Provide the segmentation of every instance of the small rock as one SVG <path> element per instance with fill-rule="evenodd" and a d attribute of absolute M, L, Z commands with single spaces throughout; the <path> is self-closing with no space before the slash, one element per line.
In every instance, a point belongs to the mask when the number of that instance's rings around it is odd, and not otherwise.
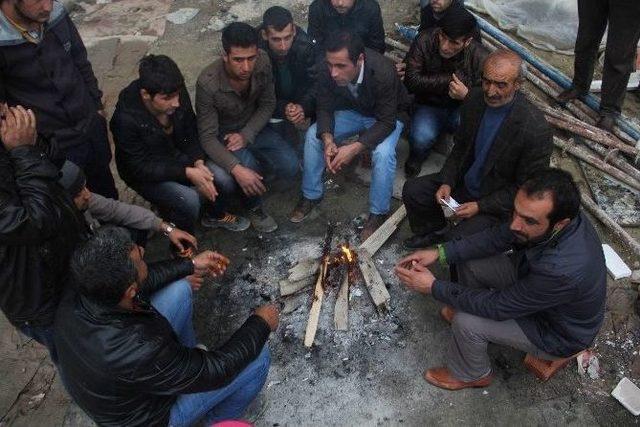
<path fill-rule="evenodd" d="M 268 383 L 267 388 L 267 389 L 272 387 L 273 386 L 283 383 L 280 381 L 272 381 Z"/>
<path fill-rule="evenodd" d="M 601 371 L 598 358 L 593 352 L 587 351 L 580 354 L 576 359 L 578 367 L 578 373 L 582 376 L 588 374 L 591 379 L 597 379 L 600 377 Z"/>
<path fill-rule="evenodd" d="M 171 22 L 177 25 L 185 24 L 195 17 L 199 13 L 199 9 L 195 8 L 182 8 L 166 15 L 166 19 Z"/>
<path fill-rule="evenodd" d="M 630 279 L 632 283 L 640 284 L 640 270 L 634 270 L 632 273 L 631 278 L 632 279 Z"/>
<path fill-rule="evenodd" d="M 96 3 L 98 5 L 110 4 L 111 2 L 111 0 L 97 0 Z"/>
<path fill-rule="evenodd" d="M 488 395 L 490 393 L 486 390 L 485 390 L 481 393 L 484 395 Z"/>

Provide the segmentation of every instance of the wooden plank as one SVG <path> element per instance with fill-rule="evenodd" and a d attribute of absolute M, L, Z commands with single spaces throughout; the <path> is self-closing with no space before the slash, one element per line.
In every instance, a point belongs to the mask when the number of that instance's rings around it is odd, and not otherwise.
<path fill-rule="evenodd" d="M 334 312 L 334 325 L 336 330 L 344 331 L 348 329 L 348 307 L 349 285 L 349 273 L 345 272 L 337 297 Z"/>
<path fill-rule="evenodd" d="M 311 276 L 298 281 L 292 281 L 288 279 L 282 280 L 279 282 L 280 290 L 280 296 L 286 296 L 291 295 L 313 284 L 315 279 Z"/>
<path fill-rule="evenodd" d="M 358 254 L 362 251 L 367 251 L 370 256 L 376 253 L 379 249 L 388 239 L 397 228 L 399 224 L 406 216 L 406 207 L 402 204 L 401 207 L 382 224 L 369 238 L 358 247 Z"/>
<path fill-rule="evenodd" d="M 324 294 L 323 284 L 326 272 L 326 262 L 322 264 L 316 282 L 314 292 L 312 305 L 310 311 L 304 339 L 304 345 L 308 348 L 312 347 L 315 337 L 317 331 L 320 312 Z"/>
<path fill-rule="evenodd" d="M 387 311 L 390 299 L 390 295 L 370 255 L 366 250 L 358 251 L 358 258 L 359 266 L 368 290 L 375 305 L 380 311 Z"/>
<path fill-rule="evenodd" d="M 318 271 L 320 264 L 320 258 L 308 258 L 298 262 L 298 263 L 288 270 L 289 274 L 288 280 L 291 282 L 296 282 L 309 277 L 313 277 Z"/>

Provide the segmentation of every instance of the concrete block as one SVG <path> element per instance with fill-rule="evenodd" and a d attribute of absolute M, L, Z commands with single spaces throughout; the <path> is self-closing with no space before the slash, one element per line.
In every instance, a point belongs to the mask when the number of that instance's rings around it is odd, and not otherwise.
<path fill-rule="evenodd" d="M 605 258 L 606 266 L 609 273 L 612 277 L 616 280 L 623 278 L 630 277 L 632 273 L 630 268 L 626 264 L 614 250 L 607 243 L 602 245 Z"/>
<path fill-rule="evenodd" d="M 624 377 L 618 384 L 612 392 L 611 395 L 616 399 L 628 410 L 635 416 L 640 415 L 640 389 L 631 381 L 628 378 Z"/>

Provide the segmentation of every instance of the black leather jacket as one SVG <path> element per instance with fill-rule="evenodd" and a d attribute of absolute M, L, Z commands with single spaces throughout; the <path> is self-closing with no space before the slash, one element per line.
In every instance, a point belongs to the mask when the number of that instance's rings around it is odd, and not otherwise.
<path fill-rule="evenodd" d="M 227 385 L 250 363 L 259 355 L 270 333 L 270 328 L 262 318 L 253 315 L 219 348 L 209 351 L 186 347 L 180 344 L 169 322 L 143 297 L 139 298 L 136 311 L 125 310 L 118 307 L 108 307 L 75 293 L 69 293 L 61 303 L 56 318 L 56 346 L 59 357 L 59 367 L 67 389 L 78 405 L 100 426 L 144 426 L 167 425 L 171 408 L 179 395 L 207 391 Z M 192 273 L 192 263 L 182 260 L 173 260 L 149 266 L 149 276 L 142 290 L 148 295 L 173 280 Z"/>
<path fill-rule="evenodd" d="M 13 325 L 20 325 L 28 322 L 35 326 L 47 326 L 52 324 L 65 282 L 70 254 L 84 232 L 84 221 L 58 182 L 58 170 L 38 147 L 24 146 L 8 151 L 0 143 L 0 308 Z"/>
<path fill-rule="evenodd" d="M 433 28 L 419 34 L 413 42 L 404 60 L 407 64 L 404 83 L 410 93 L 415 94 L 415 103 L 440 107 L 458 107 L 462 102 L 448 96 L 449 85 L 454 71 L 458 78 L 470 89 L 481 84 L 482 68 L 485 60 L 489 53 L 485 47 L 474 41 L 461 52 L 451 58 L 443 58 L 439 53 L 438 28 Z"/>

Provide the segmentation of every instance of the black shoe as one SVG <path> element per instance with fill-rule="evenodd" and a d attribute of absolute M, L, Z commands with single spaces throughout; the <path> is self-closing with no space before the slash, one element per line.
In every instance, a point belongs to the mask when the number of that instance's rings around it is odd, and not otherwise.
<path fill-rule="evenodd" d="M 610 114 L 601 114 L 597 123 L 596 126 L 606 131 L 611 132 L 612 132 L 616 122 L 616 117 Z"/>
<path fill-rule="evenodd" d="M 565 90 L 560 93 L 557 98 L 557 102 L 561 104 L 564 104 L 572 100 L 582 96 L 586 95 L 586 92 L 580 91 L 577 89 L 573 87 L 570 88 Z"/>
<path fill-rule="evenodd" d="M 414 155 L 410 155 L 406 162 L 404 166 L 405 175 L 407 179 L 416 177 L 420 173 L 422 166 L 423 160 L 418 159 Z"/>
<path fill-rule="evenodd" d="M 409 249 L 423 249 L 435 245 L 444 241 L 444 234 L 429 233 L 422 235 L 415 235 L 409 238 L 404 240 L 403 244 L 404 248 Z"/>

